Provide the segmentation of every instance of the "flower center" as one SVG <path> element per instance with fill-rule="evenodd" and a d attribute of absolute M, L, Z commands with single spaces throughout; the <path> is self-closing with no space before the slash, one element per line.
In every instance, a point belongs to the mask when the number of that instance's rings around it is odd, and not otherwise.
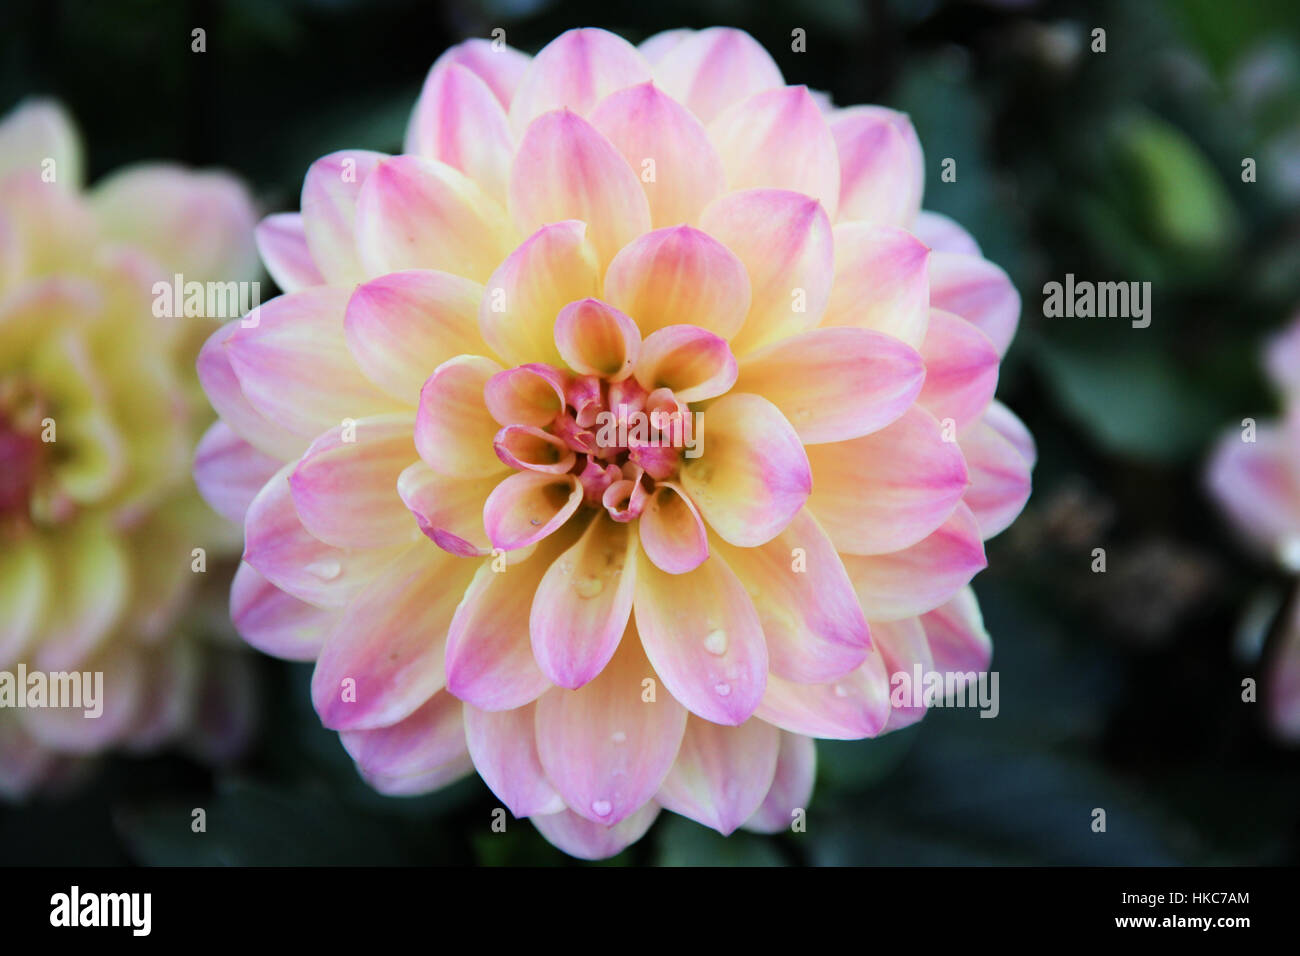
<path fill-rule="evenodd" d="M 511 425 L 501 429 L 496 438 L 497 455 L 516 468 L 576 476 L 583 487 L 585 507 L 606 509 L 615 521 L 631 521 L 640 515 L 657 482 L 676 479 L 683 454 L 695 446 L 699 418 L 665 386 L 649 390 L 632 377 L 617 379 L 595 375 L 580 375 L 546 366 L 528 367 L 551 383 L 562 396 L 558 413 L 544 426 Z"/>

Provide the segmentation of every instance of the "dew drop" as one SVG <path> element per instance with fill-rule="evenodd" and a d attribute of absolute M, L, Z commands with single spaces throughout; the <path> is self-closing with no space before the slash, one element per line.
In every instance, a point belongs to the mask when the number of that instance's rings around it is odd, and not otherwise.
<path fill-rule="evenodd" d="M 322 580 L 327 581 L 333 580 L 339 576 L 342 570 L 341 565 L 338 561 L 326 559 L 312 563 L 306 566 L 305 570 L 309 573 Z"/>
<path fill-rule="evenodd" d="M 607 800 L 597 800 L 592 802 L 591 807 L 592 811 L 598 816 L 604 817 L 609 815 L 612 810 L 612 804 Z"/>
<path fill-rule="evenodd" d="M 728 646 L 727 636 L 725 630 L 721 629 L 714 629 L 705 637 L 704 644 L 705 650 L 714 655 L 720 656 L 726 653 Z"/>
<path fill-rule="evenodd" d="M 848 696 L 848 690 L 842 684 L 835 684 L 833 690 L 835 696 L 843 698 Z"/>
<path fill-rule="evenodd" d="M 574 584 L 574 589 L 580 598 L 589 599 L 599 595 L 605 586 L 601 578 L 589 575 L 584 575 L 575 579 Z"/>
<path fill-rule="evenodd" d="M 731 691 L 731 686 L 724 682 L 720 682 L 714 685 L 714 690 L 719 696 L 726 697 L 730 695 Z"/>
<path fill-rule="evenodd" d="M 616 731 L 611 736 L 612 742 L 616 744 L 622 744 L 626 742 L 627 736 L 625 732 L 621 731 Z"/>

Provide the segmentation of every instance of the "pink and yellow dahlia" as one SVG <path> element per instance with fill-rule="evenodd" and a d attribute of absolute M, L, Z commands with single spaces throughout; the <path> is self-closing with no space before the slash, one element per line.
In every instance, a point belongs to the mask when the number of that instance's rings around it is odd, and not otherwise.
<path fill-rule="evenodd" d="M 921 211 L 923 153 L 907 117 L 880 107 L 828 108 L 804 86 L 788 86 L 767 52 L 738 30 L 670 31 L 636 47 L 600 29 L 562 34 L 534 57 L 475 39 L 448 50 L 431 69 L 400 156 L 351 149 L 321 158 L 306 173 L 299 214 L 271 215 L 258 229 L 263 260 L 286 293 L 212 336 L 200 356 L 200 377 L 223 420 L 208 434 L 196 478 L 245 528 L 244 563 L 233 586 L 232 616 L 248 642 L 275 656 L 314 661 L 313 702 L 371 784 L 389 794 L 426 792 L 475 769 L 506 806 L 572 855 L 603 858 L 638 839 L 663 806 L 722 831 L 784 829 L 813 789 L 814 738 L 868 738 L 921 716 L 910 700 L 891 708 L 891 672 L 985 670 L 991 650 L 969 582 L 985 564 L 983 541 L 1011 523 L 1028 497 L 1034 443 L 1015 415 L 993 400 L 1000 360 L 1018 325 L 1019 297 L 1007 278 L 953 221 Z"/>
<path fill-rule="evenodd" d="M 1222 437 L 1208 469 L 1209 486 L 1217 501 L 1249 543 L 1291 573 L 1300 572 L 1300 315 L 1269 344 L 1264 357 L 1270 380 L 1282 395 L 1285 408 L 1282 421 L 1261 423 L 1248 420 Z M 1300 594 L 1290 600 L 1260 691 L 1272 727 L 1280 737 L 1300 742 Z"/>
<path fill-rule="evenodd" d="M 81 144 L 66 114 L 55 104 L 33 101 L 0 120 L 0 673 L 0 793 L 17 797 L 63 777 L 86 757 L 116 746 L 139 750 L 190 734 L 220 717 L 212 707 L 235 702 L 244 689 L 226 680 L 231 654 L 206 648 L 177 618 L 198 580 L 193 551 L 231 537 L 195 494 L 188 473 L 195 442 L 209 417 L 192 371 L 193 358 L 204 336 L 198 323 L 155 318 L 153 284 L 181 272 L 193 280 L 252 278 L 256 271 L 253 207 L 243 186 L 228 176 L 159 164 L 131 167 L 83 192 Z M 102 673 L 101 715 L 87 718 L 84 709 L 51 707 L 52 673 Z M 220 734 L 198 742 L 217 755 L 232 739 Z"/>

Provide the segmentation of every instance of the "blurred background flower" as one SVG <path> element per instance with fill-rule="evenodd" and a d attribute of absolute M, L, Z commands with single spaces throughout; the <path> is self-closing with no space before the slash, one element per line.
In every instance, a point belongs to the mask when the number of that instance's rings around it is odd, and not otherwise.
<path fill-rule="evenodd" d="M 587 0 L 327 0 L 86 3 L 11 2 L 0 14 L 0 109 L 35 90 L 59 94 L 88 126 L 95 174 L 149 155 L 240 169 L 267 210 L 296 209 L 303 168 L 336 148 L 397 149 L 430 61 L 454 42 L 504 29 L 507 43 L 530 53 L 570 26 L 601 25 L 637 42 L 667 27 L 727 24 L 747 29 L 773 54 L 784 75 L 847 103 L 880 103 L 909 113 L 927 150 L 927 207 L 954 217 L 1012 278 L 1024 303 L 1021 329 L 1003 364 L 998 396 L 1023 417 L 1040 446 L 1034 498 L 1018 522 L 988 546 L 990 568 L 975 583 L 1001 675 L 1002 712 L 993 721 L 952 709 L 874 741 L 823 744 L 807 833 L 722 839 L 695 825 L 665 818 L 614 863 L 1232 863 L 1300 861 L 1300 757 L 1270 735 L 1263 704 L 1242 701 L 1242 680 L 1260 677 L 1258 649 L 1290 583 L 1278 566 L 1245 548 L 1204 491 L 1203 465 L 1221 431 L 1247 417 L 1276 418 L 1280 408 L 1258 366 L 1259 348 L 1300 302 L 1300 197 L 1297 193 L 1300 29 L 1290 0 L 982 3 L 959 0 L 792 0 L 747 6 L 716 0 L 618 6 Z M 527 826 L 490 831 L 495 798 L 473 779 L 431 796 L 399 800 L 373 795 L 309 707 L 307 668 L 259 660 L 269 688 L 263 718 L 277 728 L 235 772 L 213 773 L 179 758 L 114 760 L 70 803 L 0 811 L 0 844 L 15 861 L 557 863 L 564 859 Z M 1081 279 L 1152 282 L 1152 325 L 1136 330 L 1125 320 L 1042 317 L 1042 286 L 1070 273 Z M 1263 626 L 1235 641 L 1242 611 L 1260 591 Z M 209 808 L 207 839 L 191 840 L 189 808 Z M 1092 833 L 1090 812 L 1107 809 L 1108 833 Z M 206 30 L 206 53 L 192 52 L 194 29 Z M 794 30 L 805 30 L 805 53 L 794 50 Z"/>
<path fill-rule="evenodd" d="M 187 479 L 187 459 L 207 412 L 196 394 L 193 361 L 202 324 L 182 314 L 155 315 L 154 282 L 170 284 L 178 271 L 193 280 L 246 279 L 256 274 L 250 239 L 253 212 L 250 195 L 238 181 L 224 174 L 191 172 L 170 164 L 127 168 L 84 191 L 80 139 L 67 114 L 53 101 L 30 101 L 0 120 L 0 529 L 0 669 L 14 675 L 16 695 L 27 694 L 23 673 L 81 672 L 87 694 L 103 680 L 95 718 L 79 707 L 15 708 L 16 696 L 0 712 L 0 792 L 13 798 L 66 782 L 92 757 L 112 748 L 145 751 L 184 739 L 203 755 L 227 759 L 239 750 L 251 718 L 242 655 L 204 640 L 204 628 L 181 614 L 194 601 L 208 558 L 231 552 L 231 536 L 206 510 Z"/>

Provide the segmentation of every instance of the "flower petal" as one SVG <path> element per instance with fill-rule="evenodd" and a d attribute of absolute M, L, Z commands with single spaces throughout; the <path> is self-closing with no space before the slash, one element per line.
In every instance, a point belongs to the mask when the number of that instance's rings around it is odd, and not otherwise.
<path fill-rule="evenodd" d="M 838 112 L 830 124 L 841 168 L 839 221 L 862 221 L 899 226 L 908 226 L 920 211 L 924 182 L 924 160 L 919 140 L 909 118 L 904 114 L 878 106 L 855 106 Z"/>
<path fill-rule="evenodd" d="M 814 740 L 807 736 L 781 731 L 776 768 L 772 785 L 762 804 L 744 825 L 745 829 L 763 833 L 777 833 L 790 828 L 800 814 L 806 812 L 814 788 L 816 772 L 816 748 Z"/>
<path fill-rule="evenodd" d="M 468 176 L 483 192 L 500 204 L 505 204 L 513 149 L 513 138 L 506 112 L 487 83 L 467 67 L 450 64 L 441 69 L 431 71 L 427 77 L 406 132 L 404 152 L 443 162 Z"/>
<path fill-rule="evenodd" d="M 809 458 L 792 427 L 775 405 L 760 396 L 732 391 L 710 407 L 705 415 L 706 433 L 698 436 L 704 451 L 698 458 L 684 460 L 680 482 L 710 526 L 727 542 L 740 547 L 753 547 L 772 539 L 786 526 L 808 498 L 812 485 Z"/>
<path fill-rule="evenodd" d="M 649 204 L 636 174 L 611 143 L 580 116 L 566 109 L 543 114 L 529 124 L 515 156 L 510 185 L 510 211 L 519 230 L 528 235 L 543 225 L 569 219 L 582 220 L 588 224 L 588 235 L 602 266 L 607 265 L 617 251 L 650 228 Z"/>
<path fill-rule="evenodd" d="M 23 102 L 4 116 L 0 124 L 0 178 L 15 172 L 41 173 L 45 161 L 53 160 L 54 182 L 70 192 L 77 192 L 83 185 L 83 149 L 75 124 L 61 104 L 52 99 L 31 99 Z"/>
<path fill-rule="evenodd" d="M 688 721 L 677 758 L 655 798 L 664 807 L 728 835 L 753 815 L 762 804 L 773 782 L 777 763 L 780 732 L 773 726 L 755 718 L 735 727 L 724 727 L 692 716 Z"/>
<path fill-rule="evenodd" d="M 303 288 L 324 284 L 325 280 L 312 258 L 306 240 L 302 217 L 299 213 L 282 213 L 264 217 L 255 228 L 255 240 L 259 254 L 273 280 L 283 292 L 293 292 Z"/>
<path fill-rule="evenodd" d="M 400 544 L 417 539 L 417 528 L 397 491 L 398 478 L 416 454 L 412 439 L 413 423 L 410 414 L 360 419 L 335 428 L 321 435 L 309 448 L 291 474 L 289 481 L 294 504 L 305 529 L 323 542 L 344 548 L 374 548 Z"/>
<path fill-rule="evenodd" d="M 434 694 L 408 716 L 391 725 L 367 730 L 345 730 L 340 735 L 340 741 L 363 773 L 384 778 L 406 778 L 422 776 L 450 763 L 466 752 L 465 732 L 461 702 L 442 690 Z"/>
<path fill-rule="evenodd" d="M 1288 394 L 1300 392 L 1300 318 L 1291 322 L 1284 330 L 1271 338 L 1265 350 L 1265 365 L 1272 380 L 1279 389 Z"/>
<path fill-rule="evenodd" d="M 1245 442 L 1241 429 L 1234 429 L 1224 434 L 1213 453 L 1207 472 L 1207 485 L 1220 505 L 1245 534 L 1270 552 L 1276 552 L 1290 538 L 1300 538 L 1300 472 L 1294 465 L 1295 453 L 1283 428 L 1265 424 L 1256 428 L 1255 442 Z"/>
<path fill-rule="evenodd" d="M 685 107 L 650 82 L 618 90 L 602 100 L 590 117 L 591 124 L 610 141 L 639 177 L 649 203 L 652 227 L 659 228 L 696 221 L 705 206 L 727 190 L 726 171 L 703 126 Z"/>
<path fill-rule="evenodd" d="M 653 66 L 684 40 L 697 31 L 686 28 L 675 28 L 661 31 L 649 37 L 638 44 L 637 48 L 645 60 Z"/>
<path fill-rule="evenodd" d="M 539 667 L 553 683 L 570 690 L 584 686 L 603 670 L 614 654 L 628 622 L 635 591 L 637 536 L 630 524 L 617 522 L 600 512 L 590 523 L 579 541 L 550 566 L 543 576 L 533 598 L 530 615 L 531 642 Z"/>
<path fill-rule="evenodd" d="M 641 337 L 635 322 L 622 312 L 594 298 L 587 298 L 567 304 L 556 317 L 554 332 L 556 347 L 569 368 L 581 375 L 607 377 L 612 381 L 621 381 L 631 374 L 641 343 Z"/>
<path fill-rule="evenodd" d="M 488 497 L 483 510 L 484 523 L 488 536 L 494 547 L 508 551 L 530 545 L 550 535 L 571 517 L 583 501 L 583 488 L 576 476 L 570 474 L 556 475 L 537 472 L 517 472 L 502 480 Z"/>
<path fill-rule="evenodd" d="M 499 711 L 485 711 L 468 704 L 464 705 L 465 736 L 475 767 L 485 783 L 506 805 L 516 818 L 558 813 L 566 809 L 563 799 L 547 779 L 539 758 L 535 726 L 536 707 L 532 703 L 512 709 Z"/>
<path fill-rule="evenodd" d="M 599 860 L 612 857 L 643 837 L 660 812 L 659 805 L 648 801 L 638 811 L 614 826 L 608 827 L 597 824 L 568 810 L 554 814 L 531 816 L 532 823 L 548 841 L 569 855 L 588 860 Z"/>
<path fill-rule="evenodd" d="M 949 517 L 937 530 L 915 544 L 891 553 L 871 555 L 840 555 L 867 617 L 872 621 L 891 621 L 918 615 L 938 607 L 969 582 L 987 563 L 979 525 L 972 510 L 960 502 Z"/>
<path fill-rule="evenodd" d="M 674 482 L 658 482 L 654 492 L 649 496 L 638 524 L 640 544 L 647 557 L 659 568 L 669 574 L 682 574 L 695 569 L 709 556 L 709 547 L 706 529 L 697 509 L 679 485 Z"/>
<path fill-rule="evenodd" d="M 558 364 L 560 357 L 554 339 L 555 318 L 568 303 L 599 295 L 600 273 L 595 249 L 587 235 L 588 227 L 582 222 L 570 220 L 552 223 L 541 228 L 510 254 L 488 280 L 479 313 L 479 324 L 483 339 L 509 364 L 540 362 Z"/>
<path fill-rule="evenodd" d="M 313 261 L 328 284 L 349 287 L 365 279 L 357 247 L 355 228 L 358 197 L 364 184 L 378 164 L 387 157 L 384 153 L 362 150 L 344 150 L 329 154 L 312 163 L 305 178 L 301 196 L 301 212 L 304 235 Z"/>
<path fill-rule="evenodd" d="M 313 661 L 317 658 L 332 627 L 334 614 L 306 603 L 279 589 L 247 563 L 241 561 L 231 587 L 230 612 L 236 631 L 251 646 L 272 656 L 288 660 Z"/>
<path fill-rule="evenodd" d="M 173 272 L 182 273 L 188 280 L 250 280 L 259 273 L 253 233 L 256 219 L 251 196 L 242 180 L 224 172 L 196 171 L 170 163 L 144 163 L 122 168 L 96 184 L 90 200 L 107 239 L 127 243 L 152 255 Z"/>
<path fill-rule="evenodd" d="M 716 397 L 728 391 L 737 379 L 737 363 L 725 339 L 695 325 L 668 325 L 651 332 L 642 344 L 634 373 L 638 382 L 649 392 L 662 388 L 671 389 L 676 400 L 681 403 L 697 402 Z"/>
<path fill-rule="evenodd" d="M 563 439 L 549 433 L 537 426 L 521 425 L 509 425 L 499 431 L 494 441 L 494 448 L 500 460 L 512 468 L 551 474 L 565 474 L 574 468 L 576 457 L 574 451 L 566 445 Z"/>
<path fill-rule="evenodd" d="M 276 586 L 303 601 L 322 608 L 339 608 L 344 606 L 401 553 L 402 548 L 344 549 L 328 545 L 311 535 L 303 526 L 293 503 L 289 480 L 294 467 L 292 463 L 280 469 L 266 484 L 249 505 L 245 518 L 245 560 Z"/>
<path fill-rule="evenodd" d="M 963 499 L 974 513 L 986 540 L 1006 529 L 1022 511 L 1032 489 L 1031 473 L 1034 462 L 1033 442 L 1023 424 L 1006 407 L 994 401 L 980 420 L 959 435 L 960 448 L 969 468 L 970 486 Z"/>
<path fill-rule="evenodd" d="M 841 441 L 869 434 L 897 420 L 922 391 L 922 382 L 928 380 L 926 367 L 917 351 L 888 335 L 860 328 L 837 327 L 809 330 L 748 354 L 741 363 L 736 390 L 757 393 L 771 401 L 788 419 L 805 445 Z"/>
<path fill-rule="evenodd" d="M 442 162 L 406 154 L 381 161 L 361 189 L 356 206 L 356 238 L 361 264 L 369 277 L 406 269 L 431 269 L 445 271 L 480 282 L 485 281 L 514 245 L 515 239 L 503 208 L 466 175 Z"/>
<path fill-rule="evenodd" d="M 497 557 L 480 563 L 451 624 L 446 653 L 447 687 L 456 697 L 483 710 L 496 711 L 523 706 L 536 699 L 552 685 L 537 666 L 530 639 L 530 611 L 536 588 L 553 562 L 576 538 L 578 532 L 566 528 L 540 543 L 533 554 L 514 565 L 497 564 Z"/>
<path fill-rule="evenodd" d="M 684 225 L 657 230 L 639 237 L 618 252 L 605 275 L 605 299 L 632 317 L 644 336 L 671 325 L 693 325 L 730 339 L 740 328 L 750 307 L 750 285 L 742 262 L 717 240 L 697 229 Z"/>
<path fill-rule="evenodd" d="M 810 446 L 808 452 L 814 478 L 810 506 L 839 551 L 851 554 L 880 554 L 900 550 L 922 540 L 946 521 L 968 486 L 967 468 L 956 442 L 944 440 L 940 424 L 927 412 L 915 406 L 894 423 L 871 435 L 840 443 Z"/>
<path fill-rule="evenodd" d="M 988 260 L 975 256 L 944 252 L 933 252 L 929 265 L 930 287 L 930 305 L 954 313 L 974 323 L 993 343 L 1000 355 L 1004 355 L 1015 334 L 1018 325 L 1021 305 L 1020 295 L 1004 270 Z"/>
<path fill-rule="evenodd" d="M 982 255 L 979 245 L 966 229 L 948 216 L 930 211 L 921 211 L 909 227 L 914 235 L 933 251 L 957 253 L 978 256 Z"/>
<path fill-rule="evenodd" d="M 484 390 L 484 397 L 487 409 L 495 421 L 504 426 L 519 424 L 540 428 L 550 425 L 564 409 L 566 398 L 566 381 L 563 373 L 549 366 L 541 364 L 529 364 L 501 371 L 488 380 Z"/>
<path fill-rule="evenodd" d="M 452 556 L 423 541 L 411 547 L 357 596 L 337 619 L 317 661 L 312 680 L 312 701 L 323 724 L 333 730 L 367 730 L 389 726 L 411 715 L 445 684 L 443 662 L 449 626 L 474 569 L 473 563 Z"/>
<path fill-rule="evenodd" d="M 934 659 L 920 618 L 907 618 L 890 622 L 875 622 L 873 626 L 878 646 L 889 676 L 890 710 L 886 730 L 893 731 L 914 724 L 924 717 L 928 709 L 925 681 L 935 670 Z"/>
<path fill-rule="evenodd" d="M 713 550 L 723 556 L 745 588 L 759 616 L 767 646 L 771 673 L 801 683 L 825 682 L 842 676 L 863 664 L 872 642 L 868 625 L 842 561 L 826 535 L 806 509 L 798 513 L 783 532 L 759 548 L 736 548 L 718 543 Z"/>
<path fill-rule="evenodd" d="M 496 96 L 502 107 L 508 109 L 518 86 L 528 68 L 531 57 L 495 39 L 472 38 L 449 48 L 435 61 L 430 74 L 457 64 L 470 70 L 486 83 Z"/>
<path fill-rule="evenodd" d="M 228 339 L 240 326 L 240 322 L 234 320 L 224 325 L 210 336 L 200 350 L 197 361 L 198 378 L 209 400 L 224 423 L 260 451 L 283 462 L 296 457 L 308 446 L 310 439 L 292 432 L 275 424 L 252 406 L 244 395 L 225 346 Z"/>
<path fill-rule="evenodd" d="M 634 611 L 636 626 L 647 656 L 669 693 L 693 713 L 716 723 L 736 726 L 749 718 L 762 697 L 767 678 L 768 656 L 759 616 L 738 577 L 716 553 L 695 569 L 682 575 L 669 575 L 644 558 L 639 563 Z"/>
<path fill-rule="evenodd" d="M 358 287 L 347 302 L 344 329 L 347 346 L 363 372 L 374 383 L 389 394 L 413 406 L 418 404 L 421 389 L 432 370 L 458 354 L 486 355 L 488 348 L 478 331 L 477 317 L 484 288 L 472 281 L 445 272 L 410 270 L 383 275 Z"/>
<path fill-rule="evenodd" d="M 852 326 L 877 330 L 899 339 L 919 350 L 925 338 L 932 297 L 929 276 L 930 252 L 920 241 L 902 229 L 858 223 L 838 225 L 834 230 L 835 272 L 834 284 L 822 326 Z"/>
<path fill-rule="evenodd" d="M 477 478 L 501 473 L 505 467 L 494 451 L 493 442 L 499 426 L 488 411 L 483 394 L 487 383 L 502 368 L 491 360 L 480 356 L 462 355 L 448 360 L 437 368 L 422 387 L 415 427 L 415 446 L 421 458 L 435 471 L 453 478 Z"/>
<path fill-rule="evenodd" d="M 976 326 L 957 316 L 939 309 L 932 309 L 921 353 L 925 361 L 925 384 L 918 402 L 941 421 L 951 420 L 959 430 L 981 415 L 992 400 L 998 380 L 999 356 L 992 342 Z"/>
<path fill-rule="evenodd" d="M 282 462 L 257 450 L 221 421 L 217 421 L 208 429 L 195 450 L 194 479 L 199 492 L 210 506 L 225 519 L 242 525 L 247 508 L 257 493 L 281 466 Z"/>
<path fill-rule="evenodd" d="M 298 435 L 312 438 L 346 419 L 402 411 L 402 406 L 371 383 L 362 373 L 347 348 L 343 325 L 348 292 L 338 288 L 315 287 L 275 298 L 253 310 L 225 340 L 225 348 L 242 390 L 249 403 L 270 421 Z"/>
<path fill-rule="evenodd" d="M 771 188 L 801 193 L 819 201 L 832 221 L 835 217 L 840 191 L 840 167 L 835 140 L 814 98 L 805 86 L 785 86 L 758 93 L 728 108 L 709 123 L 708 131 L 726 170 L 728 186 L 732 190 Z"/>
<path fill-rule="evenodd" d="M 0 668 L 7 670 L 17 661 L 38 633 L 48 601 L 52 598 L 53 570 L 44 549 L 35 538 L 29 536 L 26 540 L 8 545 L 0 556 Z"/>
<path fill-rule="evenodd" d="M 522 133 L 531 121 L 548 111 L 566 109 L 585 116 L 605 96 L 615 91 L 650 79 L 649 66 L 633 46 L 619 36 L 601 29 L 581 28 L 567 31 L 548 43 L 533 59 L 511 104 L 510 119 L 516 133 Z"/>
<path fill-rule="evenodd" d="M 757 717 L 789 732 L 829 739 L 859 739 L 877 736 L 890 718 L 889 677 L 880 654 L 874 650 L 861 667 L 839 679 L 825 684 L 799 684 L 771 675 L 763 699 L 755 713 Z"/>
<path fill-rule="evenodd" d="M 818 325 L 832 290 L 835 256 L 829 217 L 818 202 L 802 194 L 780 190 L 760 189 L 729 193 L 708 205 L 700 216 L 701 228 L 728 248 L 742 262 L 749 279 L 752 298 L 744 325 L 731 344 L 734 352 L 742 357 L 746 352 Z"/>
<path fill-rule="evenodd" d="M 61 530 L 56 539 L 50 539 L 47 555 L 51 580 L 58 583 L 59 596 L 46 604 L 43 629 L 32 651 L 34 668 L 45 671 L 63 671 L 80 669 L 90 656 L 103 647 L 126 610 L 130 594 L 131 557 L 122 539 L 97 520 L 87 518 Z"/>
<path fill-rule="evenodd" d="M 421 461 L 413 463 L 403 470 L 397 481 L 397 491 L 403 502 L 414 516 L 421 531 L 443 549 L 463 557 L 487 555 L 491 549 L 483 524 L 483 505 L 497 482 L 497 478 L 475 479 L 450 478 L 434 471 Z"/>
<path fill-rule="evenodd" d="M 731 28 L 713 27 L 680 37 L 655 61 L 654 74 L 656 82 L 672 97 L 689 108 L 703 122 L 708 123 L 727 108 L 757 93 L 784 86 L 784 80 L 779 69 L 766 50 L 746 32 Z"/>
<path fill-rule="evenodd" d="M 962 589 L 950 600 L 940 607 L 923 615 L 921 619 L 936 669 L 946 673 L 984 672 L 989 668 L 992 652 L 991 639 L 984 626 L 981 612 L 973 590 L 968 587 Z"/>
<path fill-rule="evenodd" d="M 642 682 L 653 679 L 653 672 L 632 632 L 597 678 L 577 690 L 553 689 L 538 700 L 536 719 L 538 754 L 547 775 L 572 811 L 598 824 L 613 825 L 630 816 L 655 794 L 677 755 L 686 723 L 686 711 L 669 696 L 646 701 Z"/>
<path fill-rule="evenodd" d="M 379 794 L 394 797 L 423 795 L 446 786 L 472 773 L 473 765 L 467 750 L 462 749 L 460 753 L 447 763 L 425 773 L 408 776 L 394 777 L 372 774 L 359 767 L 358 771 L 365 782 Z"/>

